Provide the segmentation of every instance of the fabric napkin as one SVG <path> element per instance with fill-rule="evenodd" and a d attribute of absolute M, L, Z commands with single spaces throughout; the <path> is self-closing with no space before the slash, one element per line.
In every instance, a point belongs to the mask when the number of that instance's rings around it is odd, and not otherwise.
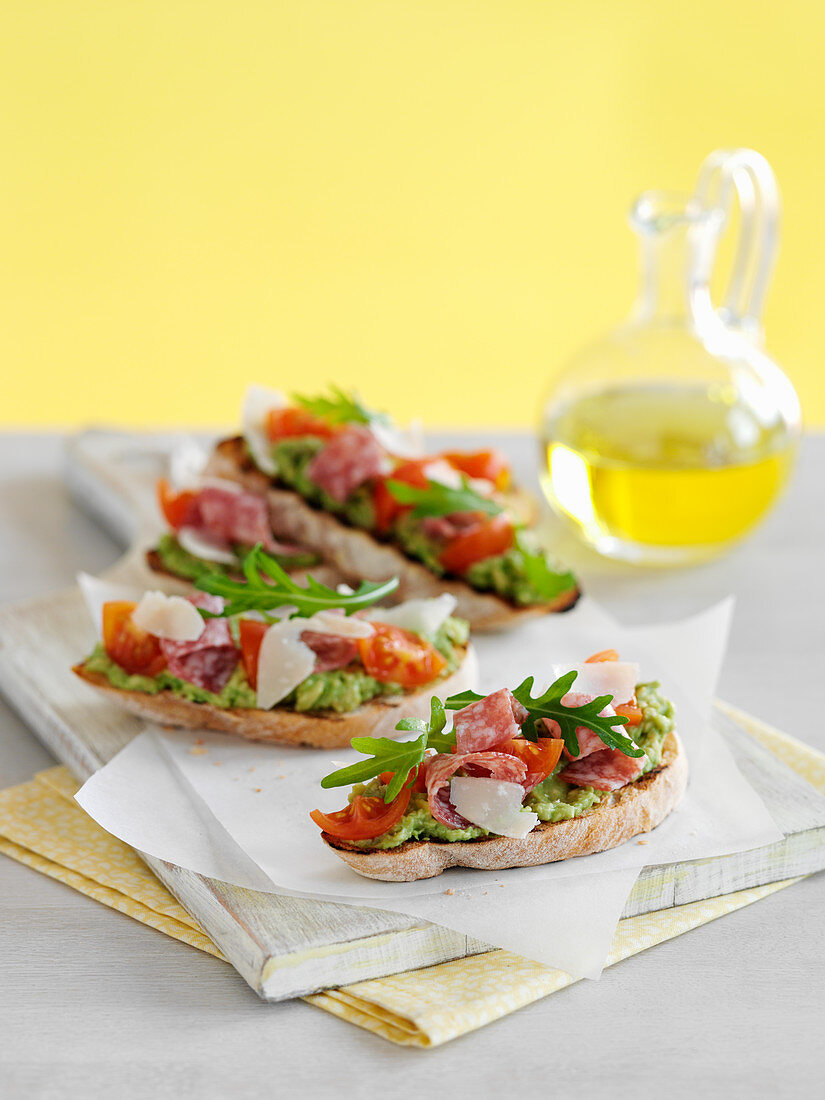
<path fill-rule="evenodd" d="M 128 846 L 102 830 L 72 799 L 79 785 L 66 768 L 56 767 L 40 773 L 30 782 L 0 792 L 0 851 L 135 919 L 223 960 L 223 954 Z M 305 1001 L 396 1043 L 416 1047 L 432 1047 L 473 1030 L 573 983 L 570 975 L 500 950 L 423 969 L 366 981 L 306 997 Z M 791 879 L 620 921 L 610 951 L 608 966 L 758 900 L 799 880 Z M 825 755 L 729 706 L 718 704 L 760 741 L 825 795 Z"/>

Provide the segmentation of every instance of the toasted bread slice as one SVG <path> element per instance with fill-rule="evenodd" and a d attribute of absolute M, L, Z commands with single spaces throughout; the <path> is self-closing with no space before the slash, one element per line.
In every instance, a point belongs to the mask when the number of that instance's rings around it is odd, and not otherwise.
<path fill-rule="evenodd" d="M 491 630 L 507 628 L 520 621 L 571 608 L 580 596 L 575 586 L 546 603 L 522 607 L 489 592 L 478 591 L 462 580 L 436 576 L 421 563 L 410 558 L 397 546 L 378 540 L 367 532 L 346 524 L 331 514 L 313 506 L 292 490 L 271 487 L 271 480 L 257 468 L 248 456 L 242 438 L 236 437 L 218 442 L 206 468 L 208 474 L 237 481 L 249 490 L 267 494 L 274 529 L 283 537 L 317 552 L 351 584 L 362 580 L 379 581 L 398 575 L 400 582 L 393 598 L 398 602 L 413 598 L 435 596 L 448 592 L 457 598 L 456 615 L 468 620 L 473 630 Z"/>
<path fill-rule="evenodd" d="M 343 860 L 362 876 L 389 881 L 410 881 L 437 876 L 449 867 L 466 867 L 484 870 L 539 865 L 610 849 L 626 842 L 636 835 L 651 831 L 667 817 L 681 799 L 687 784 L 688 766 L 682 743 L 674 732 L 665 740 L 661 766 L 616 791 L 611 792 L 589 811 L 571 820 L 540 824 L 523 839 L 490 837 L 469 841 L 450 842 L 423 840 L 408 841 L 395 848 L 370 850 L 349 845 L 323 832 L 322 839 Z"/>
<path fill-rule="evenodd" d="M 397 721 L 404 717 L 429 718 L 432 694 L 447 695 L 476 686 L 477 658 L 471 645 L 465 648 L 461 664 L 450 676 L 413 692 L 379 698 L 351 712 L 339 714 L 332 711 L 300 712 L 278 707 L 271 710 L 248 708 L 226 708 L 184 699 L 167 690 L 152 694 L 114 687 L 103 673 L 87 671 L 82 663 L 74 666 L 72 672 L 106 696 L 139 717 L 164 725 L 216 730 L 237 735 L 251 740 L 325 748 L 348 748 L 352 737 L 371 735 L 392 736 Z"/>

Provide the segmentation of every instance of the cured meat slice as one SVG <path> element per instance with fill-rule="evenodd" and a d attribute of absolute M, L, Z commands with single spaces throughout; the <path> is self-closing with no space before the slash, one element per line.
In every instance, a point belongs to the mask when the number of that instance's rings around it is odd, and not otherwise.
<path fill-rule="evenodd" d="M 480 526 L 484 519 L 476 512 L 461 512 L 439 517 L 427 517 L 421 520 L 421 530 L 429 538 L 439 541 L 449 541 L 475 527 Z"/>
<path fill-rule="evenodd" d="M 635 758 L 627 756 L 619 750 L 602 749 L 572 763 L 559 773 L 559 778 L 572 785 L 582 787 L 592 787 L 599 790 L 610 791 L 623 787 L 641 774 L 646 757 Z"/>
<path fill-rule="evenodd" d="M 476 753 L 491 749 L 505 741 L 517 736 L 527 715 L 526 709 L 516 700 L 508 689 L 501 689 L 457 712 L 454 717 L 454 728 L 456 735 L 456 753 Z"/>
<path fill-rule="evenodd" d="M 358 649 L 356 639 L 308 630 L 304 630 L 299 639 L 312 649 L 316 656 L 314 672 L 323 672 L 337 670 L 345 667 L 357 659 Z"/>
<path fill-rule="evenodd" d="M 236 492 L 208 485 L 199 493 L 193 505 L 194 511 L 192 516 L 187 518 L 187 525 L 199 529 L 213 539 L 228 544 L 236 543 L 252 546 L 259 542 L 271 553 L 295 554 L 300 549 L 296 546 L 279 542 L 273 538 L 266 500 L 250 492 Z"/>
<path fill-rule="evenodd" d="M 373 434 L 366 426 L 352 425 L 335 434 L 314 457 L 306 469 L 308 477 L 338 503 L 344 503 L 365 481 L 378 476 L 384 472 L 386 453 Z"/>
<path fill-rule="evenodd" d="M 567 760 L 579 760 L 595 752 L 603 750 L 606 746 L 597 733 L 584 726 L 578 726 L 576 730 L 579 748 L 579 754 L 573 757 L 565 746 L 562 753 Z M 544 718 L 542 721 L 549 737 L 561 739 L 560 725 L 553 719 Z"/>
<path fill-rule="evenodd" d="M 475 752 L 459 754 L 438 754 L 427 761 L 426 778 L 428 801 L 431 814 L 439 822 L 451 828 L 460 829 L 469 827 L 470 823 L 456 811 L 449 801 L 449 781 L 458 770 L 462 770 L 469 776 L 487 777 L 514 783 L 523 783 L 527 773 L 526 765 L 514 756 L 493 752 Z"/>
<path fill-rule="evenodd" d="M 170 674 L 218 695 L 227 683 L 238 663 L 239 653 L 232 639 L 228 622 L 223 619 L 207 619 L 202 634 L 194 641 L 175 642 L 169 639 L 160 639 L 160 645 Z M 198 593 L 188 598 L 194 605 L 216 614 L 224 608 L 223 598 L 203 593 Z"/>

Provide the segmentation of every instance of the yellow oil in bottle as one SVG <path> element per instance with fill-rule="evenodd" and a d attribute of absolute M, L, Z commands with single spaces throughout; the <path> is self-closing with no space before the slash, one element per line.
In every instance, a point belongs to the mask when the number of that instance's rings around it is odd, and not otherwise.
<path fill-rule="evenodd" d="M 588 542 L 610 556 L 652 563 L 675 564 L 709 556 L 748 531 L 764 514 L 780 492 L 792 464 L 794 446 L 781 420 L 766 425 L 729 385 L 712 387 L 658 387 L 617 389 L 586 395 L 553 412 L 544 426 L 544 490 L 555 510 L 575 524 Z"/>

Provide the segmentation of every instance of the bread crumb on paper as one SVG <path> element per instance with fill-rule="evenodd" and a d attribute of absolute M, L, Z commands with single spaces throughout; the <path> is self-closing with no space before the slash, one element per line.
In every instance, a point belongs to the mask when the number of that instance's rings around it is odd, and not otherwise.
<path fill-rule="evenodd" d="M 445 889 L 444 893 L 449 896 L 453 896 L 455 894 L 455 890 L 451 888 L 446 890 Z"/>
<path fill-rule="evenodd" d="M 208 749 L 206 747 L 202 747 L 197 744 L 189 749 L 189 754 L 194 755 L 204 755 L 208 753 Z"/>

